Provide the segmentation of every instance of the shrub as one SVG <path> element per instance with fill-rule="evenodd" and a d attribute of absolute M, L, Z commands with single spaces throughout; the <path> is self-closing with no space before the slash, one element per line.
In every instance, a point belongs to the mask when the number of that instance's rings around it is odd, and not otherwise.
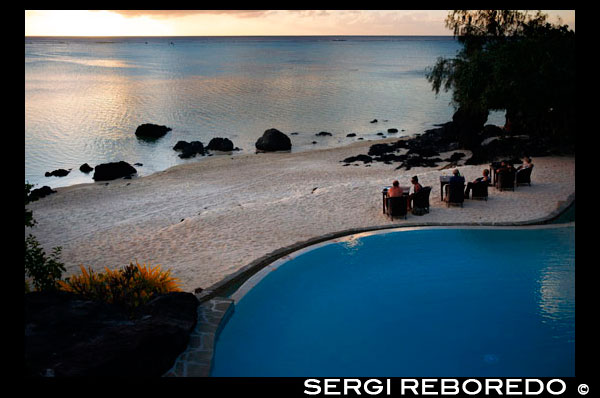
<path fill-rule="evenodd" d="M 38 291 L 53 290 L 58 289 L 58 282 L 61 278 L 62 274 L 65 270 L 64 265 L 59 260 L 61 252 L 61 247 L 52 248 L 52 252 L 48 257 L 35 237 L 30 234 L 25 240 L 25 276 L 30 278 L 34 288 Z M 26 280 L 26 293 L 29 288 Z"/>
<path fill-rule="evenodd" d="M 91 300 L 101 301 L 122 306 L 131 311 L 144 304 L 156 295 L 180 290 L 177 285 L 177 279 L 170 276 L 170 271 L 162 271 L 159 265 L 153 267 L 138 264 L 136 260 L 135 266 L 132 262 L 127 266 L 117 270 L 112 270 L 105 268 L 105 273 L 96 273 L 92 269 L 87 270 L 81 265 L 81 275 L 76 275 L 59 282 L 61 289 L 78 294 Z"/>

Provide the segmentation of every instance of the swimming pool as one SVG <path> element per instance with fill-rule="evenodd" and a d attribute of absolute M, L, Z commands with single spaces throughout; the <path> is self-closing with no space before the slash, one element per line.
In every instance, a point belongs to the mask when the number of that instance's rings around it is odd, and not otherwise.
<path fill-rule="evenodd" d="M 556 226 L 500 228 L 479 227 L 469 228 L 436 227 L 398 230 L 355 235 L 306 249 L 288 259 L 279 261 L 255 276 L 232 297 L 236 299 L 235 310 L 217 338 L 211 376 L 415 377 L 424 376 L 456 377 L 467 376 L 490 377 L 569 377 L 575 374 L 575 224 Z"/>

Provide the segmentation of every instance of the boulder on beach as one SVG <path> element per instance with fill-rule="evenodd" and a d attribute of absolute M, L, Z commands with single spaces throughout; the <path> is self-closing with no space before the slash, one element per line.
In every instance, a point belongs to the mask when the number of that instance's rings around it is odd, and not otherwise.
<path fill-rule="evenodd" d="M 374 120 L 370 121 L 370 123 L 376 123 L 379 121 L 376 119 L 372 119 Z"/>
<path fill-rule="evenodd" d="M 255 144 L 256 149 L 260 151 L 273 151 L 290 150 L 292 145 L 291 141 L 287 135 L 276 129 L 272 128 L 265 131 L 262 137 L 258 138 Z"/>
<path fill-rule="evenodd" d="M 133 174 L 137 173 L 136 169 L 125 161 L 116 162 L 101 164 L 96 166 L 93 178 L 96 181 L 102 181 L 111 180 L 124 177 L 129 177 Z"/>
<path fill-rule="evenodd" d="M 212 138 L 206 148 L 206 149 L 210 150 L 225 151 L 223 152 L 233 151 L 234 149 L 234 145 L 232 141 L 230 139 L 226 138 L 216 137 L 217 138 Z"/>
<path fill-rule="evenodd" d="M 147 123 L 148 124 L 143 124 L 137 127 L 135 134 L 137 137 L 144 138 L 151 138 L 151 139 L 163 137 L 167 132 L 173 130 L 166 126 Z"/>
<path fill-rule="evenodd" d="M 316 136 L 332 136 L 332 134 L 328 132 L 323 131 L 318 133 L 317 132 Z"/>
<path fill-rule="evenodd" d="M 93 168 L 86 163 L 84 163 L 84 164 L 80 166 L 79 170 L 85 173 L 87 173 L 91 172 L 94 168 Z"/>
<path fill-rule="evenodd" d="M 80 376 L 159 377 L 168 371 L 179 354 L 185 350 L 197 318 L 198 300 L 193 293 L 177 292 L 157 296 L 138 309 L 132 318 L 117 305 L 87 300 L 73 293 L 59 292 L 33 292 L 25 295 L 25 374 L 30 377 L 53 376 Z"/>
<path fill-rule="evenodd" d="M 399 130 L 395 128 L 391 128 L 386 131 L 389 133 L 397 133 L 398 131 Z"/>
<path fill-rule="evenodd" d="M 354 133 L 349 133 L 345 136 L 348 137 L 356 137 L 356 134 Z"/>
<path fill-rule="evenodd" d="M 70 170 L 60 169 L 58 169 L 51 172 L 46 172 L 45 175 L 47 177 L 54 176 L 59 177 L 63 177 L 69 174 Z"/>

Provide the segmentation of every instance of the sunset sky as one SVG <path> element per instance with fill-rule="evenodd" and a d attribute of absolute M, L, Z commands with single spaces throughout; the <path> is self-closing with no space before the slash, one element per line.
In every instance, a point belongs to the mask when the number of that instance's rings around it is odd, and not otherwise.
<path fill-rule="evenodd" d="M 444 21 L 449 10 L 235 10 L 56 10 L 25 10 L 25 36 L 178 36 L 309 35 L 452 35 L 451 31 L 445 27 Z M 550 16 L 550 22 L 558 22 L 557 16 L 574 31 L 575 28 L 575 10 L 541 10 Z"/>

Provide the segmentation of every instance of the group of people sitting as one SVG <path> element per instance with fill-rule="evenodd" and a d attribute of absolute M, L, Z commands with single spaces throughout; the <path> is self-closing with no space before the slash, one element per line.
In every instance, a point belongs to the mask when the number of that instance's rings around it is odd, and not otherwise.
<path fill-rule="evenodd" d="M 407 211 L 412 211 L 412 206 L 414 195 L 422 189 L 422 185 L 418 181 L 418 177 L 414 175 L 411 179 L 411 184 L 413 185 L 412 189 L 412 193 L 409 193 L 407 200 Z M 401 197 L 404 193 L 403 188 L 399 184 L 399 180 L 394 180 L 391 187 L 388 189 L 387 196 L 390 197 Z"/>
<path fill-rule="evenodd" d="M 501 172 L 506 171 L 511 172 L 532 167 L 531 158 L 525 157 L 523 160 L 523 164 L 519 166 L 515 169 L 512 165 L 504 161 L 502 161 L 499 167 L 495 169 L 495 173 L 498 174 Z M 467 183 L 464 193 L 464 198 L 469 200 L 470 193 L 473 188 L 475 184 L 483 182 L 490 184 L 491 180 L 490 173 L 488 169 L 484 169 L 481 177 L 477 178 L 471 182 Z M 449 182 L 458 181 L 455 177 L 460 176 L 457 168 L 453 172 L 453 176 Z M 464 177 L 461 181 L 464 182 Z"/>

